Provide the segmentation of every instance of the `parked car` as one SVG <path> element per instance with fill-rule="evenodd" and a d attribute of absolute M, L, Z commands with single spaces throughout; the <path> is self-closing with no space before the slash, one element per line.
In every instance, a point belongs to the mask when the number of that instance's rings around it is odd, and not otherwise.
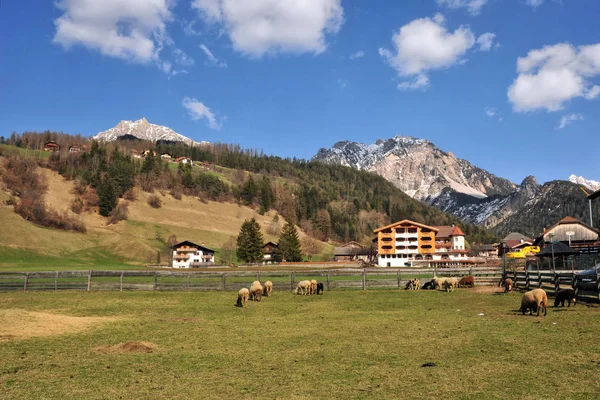
<path fill-rule="evenodd" d="M 593 268 L 581 271 L 576 274 L 578 278 L 577 279 L 577 288 L 584 290 L 595 290 L 597 286 L 596 281 L 596 277 L 599 272 L 600 274 L 600 263 Z"/>

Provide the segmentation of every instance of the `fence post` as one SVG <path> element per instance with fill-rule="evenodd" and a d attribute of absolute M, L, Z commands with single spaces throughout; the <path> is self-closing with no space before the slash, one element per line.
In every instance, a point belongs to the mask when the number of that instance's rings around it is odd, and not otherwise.
<path fill-rule="evenodd" d="M 153 290 L 156 290 L 157 288 L 157 283 L 158 273 L 156 272 L 155 271 L 154 275 Z"/>
<path fill-rule="evenodd" d="M 363 269 L 362 276 L 362 282 L 363 290 L 366 290 L 366 271 L 367 270 Z"/>
<path fill-rule="evenodd" d="M 554 275 L 555 291 L 555 295 L 557 294 L 560 289 L 560 281 L 558 273 L 555 272 Z"/>
<path fill-rule="evenodd" d="M 186 277 L 186 291 L 189 291 L 190 289 L 190 274 L 188 273 Z"/>
<path fill-rule="evenodd" d="M 397 279 L 398 287 L 400 290 L 401 286 L 401 279 L 400 272 L 398 269 L 397 274 Z"/>
<path fill-rule="evenodd" d="M 54 288 L 55 292 L 58 288 L 58 285 L 59 273 L 57 270 L 55 274 Z"/>
<path fill-rule="evenodd" d="M 473 276 L 473 268 L 474 267 L 470 266 L 469 271 L 469 275 L 472 276 Z"/>
<path fill-rule="evenodd" d="M 223 292 L 225 290 L 226 282 L 226 275 L 224 272 L 222 275 L 222 288 Z"/>
<path fill-rule="evenodd" d="M 327 273 L 327 277 L 326 275 L 327 281 L 327 289 L 328 291 L 332 290 L 330 288 L 330 272 L 328 269 Z"/>
<path fill-rule="evenodd" d="M 87 286 L 86 290 L 89 291 L 91 290 L 92 273 L 92 270 L 89 270 L 88 273 L 88 279 Z"/>
<path fill-rule="evenodd" d="M 123 289 L 123 283 L 124 271 L 121 271 L 120 278 L 120 291 L 124 290 Z"/>
<path fill-rule="evenodd" d="M 295 277 L 295 273 L 296 272 L 292 271 L 291 276 L 291 290 L 294 291 Z"/>
<path fill-rule="evenodd" d="M 514 271 L 513 269 L 513 283 L 514 287 L 518 289 L 517 274 L 516 268 Z"/>
<path fill-rule="evenodd" d="M 528 291 L 530 290 L 529 273 L 530 272 L 526 270 L 525 273 L 525 290 Z"/>
<path fill-rule="evenodd" d="M 542 277 L 540 272 L 538 269 L 538 287 L 541 288 L 542 286 Z"/>
<path fill-rule="evenodd" d="M 25 274 L 24 287 L 24 291 L 27 291 L 29 277 L 29 273 L 27 273 Z"/>
<path fill-rule="evenodd" d="M 260 272 L 257 272 L 256 275 L 256 281 L 260 281 Z"/>

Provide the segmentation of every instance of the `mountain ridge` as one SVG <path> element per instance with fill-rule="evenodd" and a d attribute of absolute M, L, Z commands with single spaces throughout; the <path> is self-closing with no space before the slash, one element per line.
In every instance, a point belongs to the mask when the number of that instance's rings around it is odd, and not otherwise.
<path fill-rule="evenodd" d="M 141 140 L 148 140 L 154 142 L 160 141 L 183 142 L 191 146 L 209 143 L 207 142 L 197 142 L 187 137 L 176 132 L 170 128 L 165 126 L 152 124 L 144 117 L 136 121 L 126 120 L 122 120 L 114 127 L 99 133 L 92 138 L 96 140 L 108 142 L 116 140 L 124 136 L 133 136 Z"/>

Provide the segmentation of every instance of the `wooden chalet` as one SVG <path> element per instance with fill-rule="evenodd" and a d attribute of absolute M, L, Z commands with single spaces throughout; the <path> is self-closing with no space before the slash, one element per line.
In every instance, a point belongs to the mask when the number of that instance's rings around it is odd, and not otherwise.
<path fill-rule="evenodd" d="M 188 157 L 183 156 L 175 159 L 174 162 L 182 164 L 193 164 L 193 163 L 192 159 Z"/>
<path fill-rule="evenodd" d="M 346 243 L 341 246 L 334 249 L 334 261 L 340 262 L 349 261 L 357 261 L 361 260 L 366 262 L 370 262 L 374 256 L 376 252 L 374 248 L 364 246 L 359 243 L 354 241 L 349 241 L 351 242 Z"/>
<path fill-rule="evenodd" d="M 60 150 L 60 146 L 57 142 L 53 141 L 48 141 L 50 142 L 45 143 L 44 147 L 44 151 L 55 152 L 61 151 Z"/>
<path fill-rule="evenodd" d="M 571 216 L 567 216 L 548 229 L 544 231 L 543 235 L 536 239 L 535 244 L 545 248 L 552 242 L 560 242 L 567 245 L 580 253 L 596 253 L 600 244 L 598 238 L 599 231 L 591 227 L 580 220 Z"/>
<path fill-rule="evenodd" d="M 501 256 L 506 252 L 515 251 L 525 246 L 530 246 L 534 244 L 534 240 L 520 233 L 516 232 L 512 232 L 503 239 L 500 245 L 498 254 Z"/>
<path fill-rule="evenodd" d="M 278 247 L 278 244 L 270 241 L 262 245 L 263 259 L 265 263 L 269 263 L 274 261 L 274 255 L 275 251 Z"/>
<path fill-rule="evenodd" d="M 79 153 L 83 151 L 83 148 L 81 146 L 77 145 L 71 145 L 70 147 L 69 145 L 68 152 L 71 153 Z"/>
<path fill-rule="evenodd" d="M 215 251 L 204 246 L 204 244 L 199 245 L 190 241 L 184 241 L 169 247 L 172 249 L 171 266 L 174 268 L 190 268 L 205 267 L 214 264 L 215 260 Z"/>
<path fill-rule="evenodd" d="M 162 153 L 164 154 L 161 154 L 160 158 L 164 160 L 171 160 L 172 158 L 172 156 L 171 155 L 167 153 Z"/>

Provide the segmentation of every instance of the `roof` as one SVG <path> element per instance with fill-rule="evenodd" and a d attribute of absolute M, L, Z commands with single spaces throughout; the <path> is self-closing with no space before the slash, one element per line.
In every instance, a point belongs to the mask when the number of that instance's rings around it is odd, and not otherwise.
<path fill-rule="evenodd" d="M 266 243 L 261 247 L 263 248 L 268 247 L 266 246 L 271 245 L 272 247 L 276 247 L 277 249 L 278 245 L 279 244 L 270 241 Z"/>
<path fill-rule="evenodd" d="M 502 242 L 509 248 L 517 248 L 523 246 L 530 245 L 534 244 L 532 240 L 522 240 L 524 241 L 518 240 L 507 240 Z"/>
<path fill-rule="evenodd" d="M 338 256 L 361 255 L 368 255 L 372 254 L 375 250 L 372 249 L 367 247 L 360 247 L 362 248 L 354 247 L 336 247 L 334 250 L 334 256 Z"/>
<path fill-rule="evenodd" d="M 364 248 L 365 246 L 355 241 L 351 241 L 339 246 L 342 247 L 347 247 L 360 248 Z"/>
<path fill-rule="evenodd" d="M 565 255 L 578 254 L 578 252 L 567 245 L 561 242 L 555 242 L 552 244 L 548 245 L 535 256 L 539 257 L 552 257 L 552 254 L 557 255 Z"/>
<path fill-rule="evenodd" d="M 175 162 L 179 162 L 183 160 L 191 160 L 190 158 L 185 156 L 182 156 L 177 158 L 176 157 Z"/>
<path fill-rule="evenodd" d="M 588 198 L 589 200 L 593 200 L 599 197 L 600 197 L 600 190 L 597 191 L 589 195 Z"/>
<path fill-rule="evenodd" d="M 195 247 L 202 250 L 206 252 L 210 252 L 214 253 L 216 251 L 201 245 L 200 245 L 190 241 L 183 241 L 181 242 L 176 244 L 172 246 L 170 246 L 171 249 L 175 249 L 182 246 L 186 245 L 191 247 Z"/>
<path fill-rule="evenodd" d="M 488 244 L 481 244 L 483 245 L 478 245 L 472 246 L 472 250 L 479 251 L 492 251 L 496 250 L 496 247 L 494 245 Z"/>
<path fill-rule="evenodd" d="M 582 226 L 592 231 L 598 232 L 598 230 L 592 227 L 591 227 L 580 220 L 576 218 L 570 216 L 566 216 L 568 217 L 565 217 L 559 221 L 554 225 L 547 230 L 546 233 L 550 231 L 560 225 L 577 224 Z"/>
<path fill-rule="evenodd" d="M 380 228 L 373 230 L 375 231 L 372 232 L 377 233 L 383 230 L 398 226 L 399 225 L 405 224 L 409 224 L 432 230 L 438 233 L 438 229 L 432 226 L 430 226 L 405 219 L 405 220 L 400 221 Z"/>
<path fill-rule="evenodd" d="M 513 232 L 508 235 L 501 241 L 506 242 L 514 240 L 521 241 L 521 240 L 526 241 L 532 241 L 532 239 L 524 235 L 517 232 Z"/>
<path fill-rule="evenodd" d="M 439 231 L 436 233 L 436 237 L 440 238 L 456 236 L 465 236 L 465 235 L 462 231 L 457 225 L 451 226 L 445 225 L 447 226 L 433 226 Z"/>

